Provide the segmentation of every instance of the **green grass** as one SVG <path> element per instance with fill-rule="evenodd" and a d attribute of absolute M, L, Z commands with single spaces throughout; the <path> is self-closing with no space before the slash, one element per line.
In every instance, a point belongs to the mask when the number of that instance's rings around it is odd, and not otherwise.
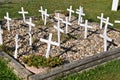
<path fill-rule="evenodd" d="M 40 15 L 40 13 L 38 11 L 40 6 L 43 6 L 44 9 L 48 9 L 48 13 L 52 13 L 56 10 L 62 10 L 66 11 L 67 7 L 68 9 L 70 5 L 72 5 L 74 10 L 78 8 L 80 5 L 84 7 L 84 11 L 86 14 L 85 19 L 89 19 L 87 20 L 92 21 L 98 22 L 99 20 L 95 17 L 101 14 L 102 13 L 104 13 L 105 17 L 109 16 L 110 17 L 110 21 L 113 22 L 115 21 L 113 20 L 119 19 L 120 21 L 120 10 L 116 11 L 118 12 L 111 11 L 112 1 L 112 0 L 85 0 L 22 0 L 22 2 L 21 2 L 18 0 L 6 0 L 6 2 L 4 3 L 0 3 L 0 19 L 3 19 L 3 16 L 6 15 L 6 12 L 9 12 L 11 18 L 15 17 L 13 18 L 20 17 L 22 16 L 19 13 L 18 15 L 18 11 L 20 11 L 20 8 L 23 6 L 25 10 L 29 12 L 30 13 L 26 16 L 32 16 L 39 17 Z M 119 27 L 119 24 L 115 24 L 114 27 Z"/>
<path fill-rule="evenodd" d="M 81 73 L 77 73 L 73 75 L 74 74 L 70 75 L 66 76 L 67 77 L 60 79 L 56 79 L 59 80 L 120 80 L 120 59 L 118 60 L 117 60 L 109 62 L 106 64 L 99 66 L 94 69 L 88 70 L 90 71 L 85 71 Z"/>
<path fill-rule="evenodd" d="M 20 80 L 13 72 L 10 68 L 9 69 L 7 65 L 7 61 L 5 61 L 1 56 L 0 58 L 0 80 Z"/>

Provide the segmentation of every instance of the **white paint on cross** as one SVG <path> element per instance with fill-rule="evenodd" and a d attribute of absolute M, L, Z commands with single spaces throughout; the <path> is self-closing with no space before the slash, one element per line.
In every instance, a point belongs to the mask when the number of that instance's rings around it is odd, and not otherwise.
<path fill-rule="evenodd" d="M 44 11 L 41 5 L 39 12 L 41 12 L 42 21 L 43 19 L 44 21 L 44 14 L 43 16 Z"/>
<path fill-rule="evenodd" d="M 19 48 L 18 43 L 18 34 L 16 34 L 15 39 L 15 49 L 14 58 L 18 59 L 17 58 L 18 52 L 18 46 Z"/>
<path fill-rule="evenodd" d="M 80 6 L 79 9 L 76 9 L 76 14 L 80 15 L 78 17 L 78 25 L 80 25 L 80 23 L 84 22 L 82 21 L 82 19 L 83 21 L 82 16 L 85 16 L 85 13 L 83 13 L 83 7 Z"/>
<path fill-rule="evenodd" d="M 103 21 L 107 21 L 106 20 L 103 16 L 104 14 L 102 12 L 100 18 L 98 15 L 97 18 L 100 19 L 100 29 L 102 29 L 103 23 Z"/>
<path fill-rule="evenodd" d="M 1 28 L 1 24 L 0 27 L 0 45 L 4 44 L 3 43 L 2 34 L 3 34 L 3 30 Z"/>
<path fill-rule="evenodd" d="M 40 38 L 42 39 L 39 40 L 48 44 L 46 55 L 46 58 L 48 58 L 50 54 L 50 49 L 51 45 L 54 45 L 59 46 L 59 43 L 55 42 L 52 41 L 52 33 L 49 34 L 49 39 L 48 40 Z"/>
<path fill-rule="evenodd" d="M 21 11 L 20 11 L 17 13 L 22 14 L 23 18 L 23 21 L 26 22 L 25 19 L 25 14 L 29 14 L 28 13 L 26 10 L 25 12 L 23 7 L 21 7 Z"/>
<path fill-rule="evenodd" d="M 32 25 L 34 28 L 35 24 L 32 23 L 32 18 L 29 18 L 29 22 L 25 21 L 27 22 L 25 23 L 29 25 L 29 32 L 32 32 Z"/>
<path fill-rule="evenodd" d="M 108 35 L 104 33 L 103 35 L 101 34 L 100 33 L 100 37 L 104 38 L 104 51 L 107 51 L 107 41 L 112 41 L 112 39 L 107 36 Z"/>
<path fill-rule="evenodd" d="M 120 23 L 120 20 L 115 20 L 115 23 Z"/>
<path fill-rule="evenodd" d="M 32 46 L 32 32 L 29 32 L 29 45 Z"/>
<path fill-rule="evenodd" d="M 9 18 L 9 13 L 7 12 L 5 17 L 4 15 L 4 19 L 8 20 L 7 21 L 7 26 L 9 32 L 10 30 L 10 22 L 8 21 L 11 21 L 11 18 Z"/>
<path fill-rule="evenodd" d="M 80 24 L 81 27 L 82 25 L 85 29 L 84 34 L 84 39 L 88 38 L 87 37 L 87 32 L 88 30 L 86 29 L 91 28 L 93 27 L 88 25 L 88 20 L 85 20 L 85 24 Z"/>
<path fill-rule="evenodd" d="M 59 47 L 60 45 L 60 32 L 64 33 L 64 30 L 61 29 L 60 26 L 55 26 L 54 24 L 54 27 L 57 31 L 58 39 Z"/>
<path fill-rule="evenodd" d="M 71 21 L 71 17 L 72 13 L 74 13 L 73 9 L 72 11 L 72 6 L 70 6 L 69 10 L 67 7 L 67 11 L 69 11 L 69 21 Z"/>
<path fill-rule="evenodd" d="M 66 21 L 62 21 L 64 20 L 61 21 L 65 24 L 66 28 L 66 34 L 69 33 L 68 30 L 68 26 L 71 25 L 73 25 L 68 21 L 68 17 L 66 17 Z"/>
<path fill-rule="evenodd" d="M 109 22 L 109 17 L 107 17 L 106 21 L 103 21 L 105 24 L 104 34 L 107 34 L 107 29 L 108 25 L 113 26 L 113 24 Z"/>
<path fill-rule="evenodd" d="M 114 11 L 117 11 L 119 2 L 119 0 L 113 0 L 112 5 L 112 9 L 110 10 Z"/>
<path fill-rule="evenodd" d="M 46 20 L 48 16 L 49 18 L 49 14 L 47 14 L 47 9 L 45 9 L 44 13 L 43 11 L 44 21 L 44 25 L 46 25 Z"/>
<path fill-rule="evenodd" d="M 60 18 L 60 14 L 58 13 L 57 12 L 57 17 L 54 18 L 57 20 L 57 26 L 60 26 L 60 21 L 64 21 L 62 20 L 64 19 Z"/>

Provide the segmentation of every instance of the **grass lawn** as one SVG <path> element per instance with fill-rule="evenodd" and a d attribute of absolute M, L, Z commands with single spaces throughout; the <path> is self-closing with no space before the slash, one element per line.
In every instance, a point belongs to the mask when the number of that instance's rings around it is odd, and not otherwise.
<path fill-rule="evenodd" d="M 34 16 L 39 17 L 40 15 L 40 13 L 38 11 L 41 5 L 45 10 L 45 8 L 49 10 L 48 11 L 49 14 L 54 12 L 56 10 L 61 10 L 66 11 L 67 7 L 68 9 L 70 5 L 72 5 L 74 10 L 76 10 L 79 6 L 83 6 L 84 7 L 84 11 L 86 14 L 85 19 L 89 19 L 87 20 L 92 21 L 98 22 L 99 20 L 95 17 L 98 16 L 102 13 L 104 13 L 105 16 L 103 17 L 110 17 L 110 21 L 113 23 L 115 19 L 120 20 L 120 10 L 116 11 L 118 12 L 111 11 L 112 1 L 113 0 L 22 0 L 22 2 L 19 1 L 21 0 L 4 0 L 7 2 L 1 3 L 0 4 L 0 19 L 3 19 L 4 15 L 6 15 L 6 12 L 9 12 L 10 16 L 10 17 L 14 18 L 12 17 L 22 17 L 19 13 L 18 15 L 18 10 L 19 12 L 22 6 L 23 6 L 25 10 L 29 12 L 30 13 L 26 16 Z M 114 27 L 119 27 L 119 24 L 115 24 Z"/>
<path fill-rule="evenodd" d="M 7 60 L 6 62 L 1 56 L 0 59 L 0 80 L 20 80 L 12 71 L 10 68 L 8 68 L 6 64 L 7 64 Z"/>
<path fill-rule="evenodd" d="M 112 61 L 107 63 L 107 64 L 99 66 L 94 69 L 88 70 L 90 71 L 85 71 L 81 73 L 77 73 L 73 75 L 69 75 L 64 78 L 60 79 L 56 79 L 59 80 L 120 80 L 120 59 L 118 60 Z"/>

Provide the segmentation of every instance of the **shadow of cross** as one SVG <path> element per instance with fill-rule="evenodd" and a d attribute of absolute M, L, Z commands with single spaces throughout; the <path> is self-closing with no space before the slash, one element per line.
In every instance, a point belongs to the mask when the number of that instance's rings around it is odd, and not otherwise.
<path fill-rule="evenodd" d="M 63 53 L 62 51 L 60 55 L 64 55 L 62 54 L 69 52 L 67 51 L 71 51 L 75 53 L 78 51 L 76 50 L 71 49 L 76 45 L 71 45 L 73 46 L 67 47 L 61 46 L 60 48 L 64 50 Z"/>

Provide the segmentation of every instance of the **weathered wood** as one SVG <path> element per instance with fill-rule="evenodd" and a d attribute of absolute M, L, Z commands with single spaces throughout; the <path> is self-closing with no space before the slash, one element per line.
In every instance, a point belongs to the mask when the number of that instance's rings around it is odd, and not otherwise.
<path fill-rule="evenodd" d="M 109 51 L 94 55 L 95 56 L 91 56 L 78 61 L 76 61 L 72 63 L 66 64 L 62 66 L 52 69 L 50 72 L 42 74 L 39 74 L 33 75 L 28 78 L 31 80 L 33 80 L 46 79 L 44 80 L 48 79 L 52 79 L 57 76 L 64 76 L 71 73 L 80 71 L 93 66 L 106 62 L 115 58 L 120 57 L 120 48 L 116 48 L 118 49 L 114 49 L 110 51 Z"/>
<path fill-rule="evenodd" d="M 6 59 L 8 60 L 8 66 L 13 69 L 14 73 L 21 78 L 23 79 L 21 80 L 27 80 L 30 75 L 32 75 L 32 73 L 23 67 L 18 61 L 14 59 L 10 56 L 7 54 L 3 52 L 0 52 L 0 56 L 1 56 Z"/>

